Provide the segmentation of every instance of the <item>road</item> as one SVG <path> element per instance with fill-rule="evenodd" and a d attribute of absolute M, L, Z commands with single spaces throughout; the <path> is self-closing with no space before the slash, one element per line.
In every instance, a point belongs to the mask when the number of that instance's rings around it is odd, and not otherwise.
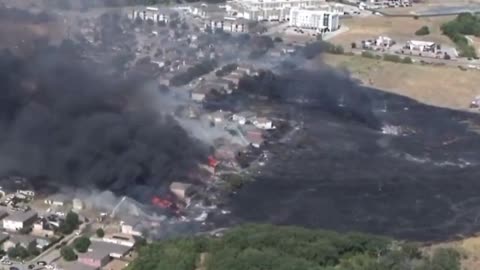
<path fill-rule="evenodd" d="M 416 62 L 419 63 L 422 61 L 429 63 L 441 65 L 451 66 L 455 67 L 460 66 L 467 68 L 473 68 L 480 69 L 480 60 L 470 60 L 461 58 L 452 60 L 446 60 L 442 58 L 420 57 L 421 56 L 410 55 L 396 54 L 402 57 L 409 57 Z M 363 51 L 367 51 L 372 53 L 376 55 L 395 54 L 394 52 L 388 51 L 383 52 L 381 51 L 374 51 L 359 49 L 351 49 L 351 53 L 352 52 L 357 55 L 361 55 Z"/>

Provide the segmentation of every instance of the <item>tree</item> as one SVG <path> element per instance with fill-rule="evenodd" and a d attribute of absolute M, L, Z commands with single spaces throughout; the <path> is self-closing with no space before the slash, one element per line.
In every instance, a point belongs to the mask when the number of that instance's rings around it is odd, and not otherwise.
<path fill-rule="evenodd" d="M 72 261 L 76 260 L 77 257 L 73 249 L 69 246 L 66 246 L 62 248 L 60 252 L 61 254 L 61 255 L 65 261 Z"/>
<path fill-rule="evenodd" d="M 73 232 L 74 230 L 78 228 L 78 226 L 80 223 L 78 215 L 74 212 L 70 211 L 66 216 L 65 221 L 59 228 L 59 231 L 64 234 L 69 234 Z"/>
<path fill-rule="evenodd" d="M 104 237 L 105 233 L 103 229 L 101 228 L 100 228 L 96 230 L 96 233 L 97 237 L 102 238 Z"/>
<path fill-rule="evenodd" d="M 89 238 L 84 236 L 81 237 L 77 238 L 76 238 L 73 243 L 75 250 L 81 253 L 86 253 L 84 252 L 88 251 L 88 247 L 90 246 L 91 242 Z"/>
<path fill-rule="evenodd" d="M 28 251 L 22 246 L 17 244 L 16 246 L 9 249 L 8 248 L 7 255 L 11 258 L 15 258 L 24 259 L 28 257 L 29 255 Z"/>
<path fill-rule="evenodd" d="M 429 30 L 428 26 L 423 26 L 415 32 L 415 35 L 420 36 L 428 35 L 430 34 L 430 30 Z"/>
<path fill-rule="evenodd" d="M 282 38 L 277 36 L 277 37 L 274 38 L 274 42 L 280 43 L 284 41 L 283 40 Z"/>
<path fill-rule="evenodd" d="M 37 248 L 37 244 L 36 241 L 34 241 L 30 243 L 29 244 L 27 248 L 28 253 L 33 256 L 38 256 L 40 254 L 40 250 Z"/>

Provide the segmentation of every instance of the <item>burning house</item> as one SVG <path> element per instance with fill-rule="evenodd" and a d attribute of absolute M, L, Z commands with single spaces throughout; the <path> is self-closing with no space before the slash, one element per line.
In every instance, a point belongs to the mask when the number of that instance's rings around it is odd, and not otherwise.
<path fill-rule="evenodd" d="M 179 182 L 172 182 L 170 185 L 170 191 L 180 200 L 187 203 L 187 205 L 190 201 L 193 193 L 193 189 L 192 184 L 185 183 Z"/>

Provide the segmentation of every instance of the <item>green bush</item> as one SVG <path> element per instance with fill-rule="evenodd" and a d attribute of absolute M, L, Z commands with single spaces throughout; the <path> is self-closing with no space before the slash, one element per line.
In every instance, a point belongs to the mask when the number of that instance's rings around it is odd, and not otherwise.
<path fill-rule="evenodd" d="M 409 57 L 405 57 L 402 59 L 402 63 L 408 64 L 412 64 L 413 62 L 413 60 Z"/>
<path fill-rule="evenodd" d="M 71 247 L 67 246 L 66 246 L 62 248 L 60 252 L 61 255 L 65 261 L 73 261 L 77 259 L 77 257 L 74 251 Z"/>
<path fill-rule="evenodd" d="M 89 238 L 87 237 L 81 236 L 83 237 L 76 238 L 74 241 L 73 245 L 76 251 L 81 252 L 79 253 L 84 253 L 88 251 L 88 247 L 90 246 L 91 242 Z"/>
<path fill-rule="evenodd" d="M 375 54 L 371 53 L 373 52 L 363 51 L 361 54 L 362 57 L 374 59 L 376 58 Z"/>
<path fill-rule="evenodd" d="M 423 26 L 415 32 L 415 35 L 420 36 L 428 35 L 430 34 L 430 30 L 429 30 L 428 26 Z"/>
<path fill-rule="evenodd" d="M 384 60 L 387 61 L 398 63 L 402 62 L 402 58 L 401 57 L 397 55 L 385 54 L 383 57 Z"/>
<path fill-rule="evenodd" d="M 97 237 L 102 238 L 104 237 L 105 233 L 103 229 L 101 228 L 100 228 L 96 230 L 96 233 Z"/>

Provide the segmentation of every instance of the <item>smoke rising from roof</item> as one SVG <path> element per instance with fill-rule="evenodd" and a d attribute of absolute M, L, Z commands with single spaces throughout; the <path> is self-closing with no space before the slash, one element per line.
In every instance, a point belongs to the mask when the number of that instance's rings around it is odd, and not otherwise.
<path fill-rule="evenodd" d="M 184 176 L 205 154 L 200 142 L 195 141 L 167 114 L 160 114 L 155 106 L 159 103 L 152 101 L 152 94 L 162 99 L 160 92 L 151 87 L 143 87 L 143 83 L 132 79 L 117 79 L 98 70 L 95 64 L 78 56 L 74 47 L 63 46 L 58 48 L 44 47 L 23 58 L 11 54 L 5 51 L 0 53 L 0 157 L 0 174 L 18 173 L 62 185 L 69 186 L 96 187 L 134 196 L 147 191 L 154 192 L 156 187 L 160 188 L 169 182 Z"/>

